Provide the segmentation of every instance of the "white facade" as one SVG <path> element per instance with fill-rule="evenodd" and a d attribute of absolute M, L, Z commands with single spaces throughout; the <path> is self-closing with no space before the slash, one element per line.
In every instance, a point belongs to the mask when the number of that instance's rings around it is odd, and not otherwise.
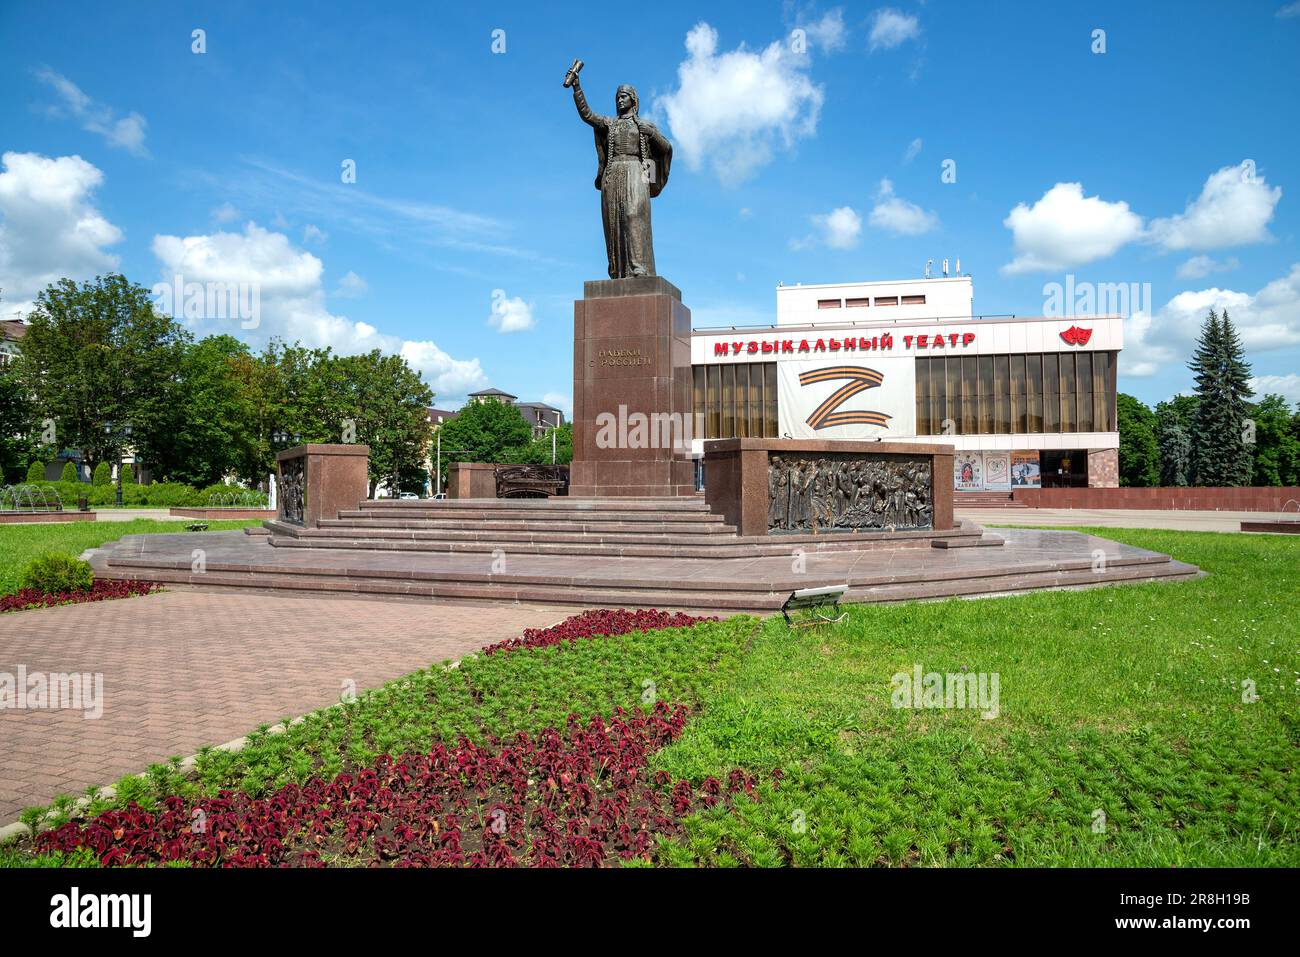
<path fill-rule="evenodd" d="M 1084 431 L 977 434 L 917 434 L 917 417 L 909 411 L 916 405 L 918 358 L 1043 355 L 1071 353 L 1118 353 L 1123 347 L 1123 319 L 1118 316 L 1053 318 L 1004 316 L 984 318 L 972 315 L 973 285 L 969 276 L 895 281 L 785 286 L 776 289 L 776 323 L 769 326 L 696 330 L 692 337 L 692 364 L 699 366 L 777 362 L 779 434 L 848 440 L 877 438 L 951 444 L 959 451 L 1006 453 L 1024 450 L 1106 452 L 1119 449 L 1118 431 Z M 852 424 L 821 424 L 810 421 L 833 407 Z M 860 377 L 872 372 L 874 380 L 839 400 L 855 371 Z M 846 368 L 844 378 L 827 382 L 825 369 Z M 704 439 L 695 439 L 695 450 L 702 453 Z M 1114 362 L 1109 362 L 1112 389 Z"/>
<path fill-rule="evenodd" d="M 778 286 L 776 292 L 776 324 L 781 326 L 821 324 L 839 321 L 851 322 L 943 318 L 968 318 L 972 315 L 973 285 L 970 277 L 946 277 L 927 279 L 829 284 Z"/>

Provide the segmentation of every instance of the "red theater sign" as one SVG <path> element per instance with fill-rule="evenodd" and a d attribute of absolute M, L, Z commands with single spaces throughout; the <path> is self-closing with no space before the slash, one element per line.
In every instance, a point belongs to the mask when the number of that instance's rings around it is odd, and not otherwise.
<path fill-rule="evenodd" d="M 714 342 L 712 354 L 716 357 L 736 356 L 742 353 L 749 355 L 798 354 L 849 352 L 892 351 L 897 347 L 895 337 L 891 332 L 879 336 L 805 339 L 785 339 L 778 337 L 759 339 Z M 899 336 L 903 349 L 945 349 L 967 347 L 975 341 L 976 334 L 971 332 L 953 333 L 908 334 Z"/>
<path fill-rule="evenodd" d="M 1092 329 L 1086 329 L 1075 326 L 1072 326 L 1060 333 L 1060 338 L 1068 344 L 1073 345 L 1082 346 L 1087 344 L 1092 334 Z"/>

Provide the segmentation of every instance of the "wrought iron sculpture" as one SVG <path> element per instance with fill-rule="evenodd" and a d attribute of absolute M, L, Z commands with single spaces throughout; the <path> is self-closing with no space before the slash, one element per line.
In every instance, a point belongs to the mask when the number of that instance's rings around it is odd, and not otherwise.
<path fill-rule="evenodd" d="M 494 471 L 497 498 L 543 498 L 567 494 L 569 479 L 569 467 L 561 465 L 511 465 L 497 467 Z"/>
<path fill-rule="evenodd" d="M 768 465 L 769 507 L 768 532 L 799 532 L 929 529 L 933 527 L 932 471 L 929 459 L 897 455 L 865 456 L 853 453 L 828 453 L 814 456 L 770 455 Z"/>
<path fill-rule="evenodd" d="M 284 521 L 300 525 L 304 524 L 305 517 L 306 455 L 280 461 L 280 485 L 281 517 Z"/>

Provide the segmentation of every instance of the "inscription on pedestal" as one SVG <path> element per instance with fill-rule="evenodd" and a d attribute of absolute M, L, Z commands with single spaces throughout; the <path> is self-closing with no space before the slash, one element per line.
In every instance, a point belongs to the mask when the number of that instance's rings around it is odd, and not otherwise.
<path fill-rule="evenodd" d="M 598 363 L 603 366 L 647 366 L 651 364 L 651 357 L 643 354 L 641 349 L 637 348 L 629 349 L 614 349 L 600 350 L 597 355 Z"/>

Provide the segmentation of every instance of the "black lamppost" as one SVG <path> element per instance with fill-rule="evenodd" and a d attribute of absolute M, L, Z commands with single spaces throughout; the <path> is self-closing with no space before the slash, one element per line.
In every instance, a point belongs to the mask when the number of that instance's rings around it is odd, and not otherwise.
<path fill-rule="evenodd" d="M 301 433 L 296 432 L 292 433 L 282 430 L 278 430 L 272 434 L 272 442 L 273 446 L 277 451 L 296 446 L 301 444 Z"/>
<path fill-rule="evenodd" d="M 115 499 L 116 506 L 121 507 L 123 503 L 123 480 L 124 460 L 122 444 L 129 439 L 132 433 L 132 426 L 128 423 L 124 424 L 119 431 L 112 422 L 107 422 L 104 427 L 105 433 L 113 443 L 117 452 L 118 463 Z"/>

